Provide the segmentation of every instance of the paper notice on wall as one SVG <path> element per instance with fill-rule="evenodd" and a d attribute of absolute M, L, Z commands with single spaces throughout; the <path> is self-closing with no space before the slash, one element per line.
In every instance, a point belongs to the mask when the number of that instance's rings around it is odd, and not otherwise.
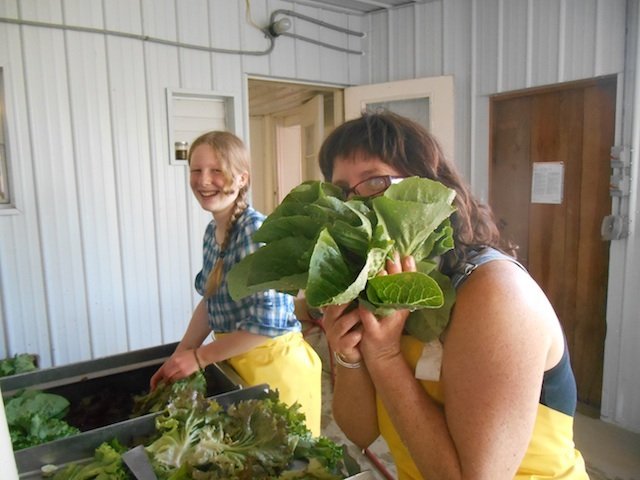
<path fill-rule="evenodd" d="M 531 194 L 531 203 L 546 204 L 562 204 L 563 191 L 564 169 L 563 162 L 535 162 L 533 165 Z"/>

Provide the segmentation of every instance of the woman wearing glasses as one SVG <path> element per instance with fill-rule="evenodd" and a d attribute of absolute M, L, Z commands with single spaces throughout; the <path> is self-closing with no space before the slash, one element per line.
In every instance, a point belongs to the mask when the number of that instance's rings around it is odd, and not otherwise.
<path fill-rule="evenodd" d="M 450 277 L 456 289 L 456 302 L 447 327 L 440 339 L 442 347 L 441 366 L 430 380 L 416 378 L 415 367 L 424 350 L 421 342 L 402 333 L 408 311 L 400 311 L 379 319 L 364 308 L 348 309 L 346 305 L 325 308 L 323 324 L 338 361 L 332 411 L 339 426 L 355 444 L 364 449 L 382 434 L 394 457 L 400 479 L 588 479 L 583 460 L 573 443 L 573 417 L 576 405 L 576 387 L 561 326 L 546 296 L 500 240 L 490 209 L 474 198 L 451 162 L 445 159 L 435 139 L 417 123 L 390 113 L 375 113 L 345 123 L 332 132 L 321 147 L 319 163 L 325 179 L 342 188 L 348 196 L 376 196 L 403 177 L 416 176 L 433 179 L 457 191 L 453 221 L 455 248 L 441 258 L 440 270 Z M 415 270 L 415 261 L 411 257 L 388 260 L 385 274 Z"/>

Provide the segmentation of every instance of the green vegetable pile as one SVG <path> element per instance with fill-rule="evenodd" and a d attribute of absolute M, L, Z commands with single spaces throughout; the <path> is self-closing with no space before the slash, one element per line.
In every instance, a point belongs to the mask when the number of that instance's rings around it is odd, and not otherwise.
<path fill-rule="evenodd" d="M 3 377 L 32 371 L 37 369 L 35 355 L 23 353 L 24 354 L 17 354 L 13 357 L 0 360 L 0 377 Z"/>
<path fill-rule="evenodd" d="M 5 403 L 5 411 L 13 449 L 18 450 L 77 434 L 80 431 L 63 420 L 69 409 L 69 402 L 64 397 L 35 390 L 21 390 Z"/>
<path fill-rule="evenodd" d="M 438 257 L 454 247 L 450 217 L 455 210 L 452 204 L 456 193 L 440 183 L 425 178 L 411 177 L 389 187 L 383 195 L 372 198 L 356 198 L 345 200 L 342 191 L 332 184 L 314 181 L 306 182 L 293 189 L 252 237 L 265 245 L 234 266 L 228 277 L 230 295 L 236 300 L 267 289 L 294 294 L 303 289 L 309 306 L 314 307 L 349 303 L 357 300 L 379 316 L 387 315 L 396 309 L 410 309 L 411 313 L 406 324 L 407 333 L 425 342 L 436 339 L 448 323 L 450 310 L 455 300 L 455 292 L 448 278 L 438 271 Z M 412 255 L 416 261 L 418 271 L 378 276 L 386 261 L 396 251 L 403 257 Z"/>
<path fill-rule="evenodd" d="M 134 396 L 134 404 L 131 416 L 132 418 L 151 413 L 155 413 L 164 410 L 166 406 L 186 392 L 206 396 L 207 390 L 207 381 L 202 371 L 197 371 L 187 377 L 179 380 L 172 383 L 160 382 L 156 389 L 144 395 L 138 395 Z"/>
<path fill-rule="evenodd" d="M 134 478 L 125 465 L 122 459 L 122 454 L 126 452 L 127 448 L 114 439 L 109 442 L 105 442 L 96 449 L 93 460 L 85 464 L 71 464 L 61 470 L 59 470 L 53 475 L 53 479 L 78 480 L 128 480 Z"/>
<path fill-rule="evenodd" d="M 185 390 L 177 397 L 156 418 L 156 434 L 144 447 L 159 480 L 208 479 L 242 480 L 247 479 L 340 479 L 355 473 L 346 467 L 344 449 L 327 438 L 313 436 L 306 427 L 298 403 L 290 407 L 280 401 L 277 392 L 269 392 L 265 398 L 240 401 L 225 410 L 213 399 L 208 399 L 198 392 Z M 125 450 L 117 441 L 100 445 L 92 462 L 82 465 L 74 463 L 55 473 L 54 480 L 125 479 L 133 478 L 120 457 Z"/>

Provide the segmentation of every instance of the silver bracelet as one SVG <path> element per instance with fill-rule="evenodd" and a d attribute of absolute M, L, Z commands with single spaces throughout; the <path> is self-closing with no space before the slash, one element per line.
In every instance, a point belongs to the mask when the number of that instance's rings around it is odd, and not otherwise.
<path fill-rule="evenodd" d="M 344 360 L 340 354 L 334 350 L 333 354 L 334 360 L 340 365 L 346 368 L 352 369 L 356 369 L 361 367 L 361 363 L 360 361 L 353 363 L 348 362 Z"/>

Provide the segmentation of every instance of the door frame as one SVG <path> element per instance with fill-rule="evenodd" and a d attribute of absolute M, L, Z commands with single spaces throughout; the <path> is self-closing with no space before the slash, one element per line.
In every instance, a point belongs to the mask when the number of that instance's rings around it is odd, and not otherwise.
<path fill-rule="evenodd" d="M 455 110 L 454 79 L 453 75 L 444 75 L 362 85 L 345 88 L 344 105 L 345 119 L 351 119 L 357 117 L 366 107 L 370 103 L 425 98 L 429 99 L 429 124 L 427 128 L 436 138 L 443 149 L 447 158 L 455 159 Z"/>
<path fill-rule="evenodd" d="M 344 118 L 343 97 L 344 85 L 315 82 L 310 82 L 257 75 L 244 74 L 244 85 L 245 111 L 244 116 L 246 127 L 245 141 L 252 154 L 252 176 L 257 182 L 258 177 L 263 184 L 259 185 L 252 180 L 252 202 L 266 214 L 270 213 L 277 204 L 278 188 L 278 162 L 277 129 L 279 121 L 281 126 L 284 113 L 301 106 L 306 102 L 301 101 L 295 105 L 290 105 L 288 109 L 274 107 L 270 114 L 259 112 L 263 120 L 259 126 L 252 113 L 250 89 L 250 82 L 272 83 L 275 87 L 282 86 L 290 86 L 309 93 L 309 99 L 319 92 L 332 95 L 332 110 L 324 112 L 324 135 L 328 134 L 333 127 L 343 122 Z M 251 140 L 254 136 L 260 145 L 252 145 Z M 259 133 L 252 129 L 252 125 L 261 129 Z M 302 173 L 307 169 L 303 166 Z"/>

